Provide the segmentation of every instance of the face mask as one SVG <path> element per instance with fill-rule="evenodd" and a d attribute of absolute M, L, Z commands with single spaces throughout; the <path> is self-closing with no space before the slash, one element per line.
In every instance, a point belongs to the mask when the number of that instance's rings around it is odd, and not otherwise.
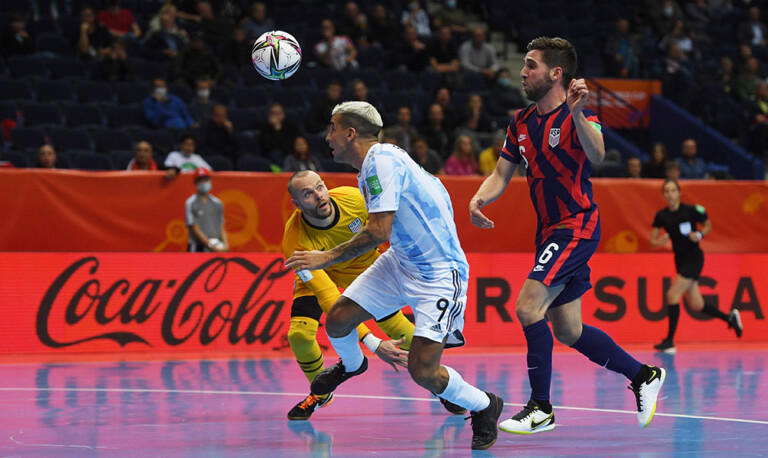
<path fill-rule="evenodd" d="M 451 9 L 456 8 L 457 4 L 456 0 L 446 0 L 446 7 Z"/>
<path fill-rule="evenodd" d="M 207 181 L 202 181 L 198 183 L 197 184 L 196 186 L 198 191 L 202 193 L 209 193 L 212 187 L 212 183 L 211 182 L 206 180 Z"/>
<path fill-rule="evenodd" d="M 411 10 L 417 10 L 419 8 L 419 4 L 415 2 L 414 3 L 410 3 L 409 6 Z"/>
<path fill-rule="evenodd" d="M 509 87 L 511 84 L 511 82 L 509 78 L 502 77 L 498 79 L 498 83 L 503 87 Z"/>
<path fill-rule="evenodd" d="M 666 6 L 663 8 L 663 12 L 664 16 L 669 17 L 673 16 L 674 10 L 672 6 Z"/>
<path fill-rule="evenodd" d="M 167 88 L 163 87 L 156 87 L 154 90 L 154 94 L 160 98 L 164 98 L 167 94 Z"/>
<path fill-rule="evenodd" d="M 208 99 L 210 95 L 210 89 L 201 89 L 197 91 L 197 97 L 203 99 Z"/>

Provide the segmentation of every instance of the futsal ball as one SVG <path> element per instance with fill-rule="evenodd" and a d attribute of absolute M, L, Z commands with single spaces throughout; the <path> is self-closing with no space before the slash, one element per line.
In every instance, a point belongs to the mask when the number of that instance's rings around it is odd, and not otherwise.
<path fill-rule="evenodd" d="M 252 63 L 257 72 L 264 77 L 271 80 L 282 80 L 286 79 L 295 73 L 298 69 L 301 63 L 302 57 L 302 51 L 298 42 L 292 35 L 282 31 L 271 31 L 263 34 L 255 41 L 252 50 Z"/>

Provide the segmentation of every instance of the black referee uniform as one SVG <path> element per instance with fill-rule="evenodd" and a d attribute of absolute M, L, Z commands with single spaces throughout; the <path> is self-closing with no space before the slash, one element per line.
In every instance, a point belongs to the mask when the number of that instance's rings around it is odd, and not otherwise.
<path fill-rule="evenodd" d="M 656 213 L 653 224 L 653 228 L 663 228 L 669 236 L 672 242 L 677 273 L 686 278 L 698 280 L 703 267 L 704 255 L 698 243 L 690 240 L 689 234 L 699 230 L 699 226 L 709 219 L 703 206 L 697 205 L 689 205 L 681 202 L 677 211 L 673 212 L 666 207 Z"/>

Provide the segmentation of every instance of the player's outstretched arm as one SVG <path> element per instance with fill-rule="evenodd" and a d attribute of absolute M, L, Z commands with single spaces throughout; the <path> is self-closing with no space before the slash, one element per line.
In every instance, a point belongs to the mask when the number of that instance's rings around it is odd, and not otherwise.
<path fill-rule="evenodd" d="M 481 212 L 481 209 L 495 200 L 503 193 L 513 175 L 518 164 L 503 158 L 498 159 L 495 170 L 484 181 L 473 198 L 471 199 L 469 208 L 471 221 L 472 224 L 480 228 L 494 228 L 494 223 Z"/>

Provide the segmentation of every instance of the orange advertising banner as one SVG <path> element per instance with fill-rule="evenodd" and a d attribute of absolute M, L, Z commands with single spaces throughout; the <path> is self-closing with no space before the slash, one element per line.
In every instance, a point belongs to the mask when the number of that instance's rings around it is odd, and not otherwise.
<path fill-rule="evenodd" d="M 293 274 L 284 268 L 282 256 L 267 253 L 219 256 L 211 254 L 167 253 L 3 253 L 0 265 L 0 355 L 185 351 L 245 353 L 285 348 L 292 300 Z M 667 327 L 663 296 L 675 272 L 671 254 L 597 254 L 591 261 L 593 288 L 583 297 L 583 322 L 600 327 L 621 343 L 655 343 L 665 335 Z M 464 331 L 469 346 L 523 346 L 524 338 L 514 310 L 515 299 L 533 263 L 533 254 L 470 254 L 471 273 Z M 768 342 L 765 308 L 768 297 L 768 255 L 708 255 L 700 285 L 708 301 L 727 313 L 733 307 L 740 309 L 745 329 L 742 341 Z M 725 323 L 686 309 L 681 318 L 676 342 L 731 342 L 737 340 Z M 322 345 L 328 345 L 324 331 L 317 333 Z M 385 337 L 371 322 L 375 334 Z"/>
<path fill-rule="evenodd" d="M 0 252 L 37 251 L 54 252 L 75 251 L 98 252 L 186 252 L 188 232 L 184 222 L 184 202 L 195 191 L 191 176 L 183 175 L 172 181 L 166 180 L 162 172 L 93 172 L 8 169 L 0 171 L 0 195 L 4 196 L 4 216 L 0 218 Z M 233 172 L 216 172 L 213 178 L 213 194 L 223 201 L 229 241 L 233 252 L 278 252 L 285 222 L 293 209 L 286 187 L 289 174 Z M 706 209 L 715 229 L 701 243 L 706 253 L 768 253 L 768 184 L 764 182 L 732 181 L 682 181 L 683 202 L 702 204 Z M 490 231 L 471 226 L 468 210 L 470 200 L 482 182 L 482 177 L 440 177 L 451 196 L 459 236 L 465 252 L 533 252 L 536 219 L 525 178 L 514 178 L 502 196 L 483 211 L 497 224 Z M 594 197 L 600 208 L 602 237 L 598 251 L 612 253 L 651 252 L 648 238 L 655 213 L 665 206 L 659 180 L 594 179 Z M 357 186 L 355 174 L 322 174 L 328 187 Z"/>
<path fill-rule="evenodd" d="M 652 95 L 660 95 L 662 87 L 660 80 L 608 79 L 598 78 L 596 86 L 591 80 L 587 80 L 587 85 L 594 95 L 587 104 L 588 108 L 595 111 L 603 124 L 607 127 L 619 129 L 636 128 L 648 128 L 650 120 L 650 99 Z"/>

